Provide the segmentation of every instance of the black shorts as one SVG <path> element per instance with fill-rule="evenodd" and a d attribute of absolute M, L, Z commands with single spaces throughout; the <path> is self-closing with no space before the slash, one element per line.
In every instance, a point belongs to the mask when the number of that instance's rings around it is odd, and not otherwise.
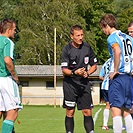
<path fill-rule="evenodd" d="M 90 109 L 94 106 L 93 105 L 92 99 L 90 86 L 89 81 L 86 85 L 82 84 L 78 83 L 80 84 L 74 83 L 71 79 L 68 83 L 68 81 L 63 81 L 63 90 L 64 96 L 63 107 L 66 108 L 71 109 L 75 108 L 76 104 L 78 109 L 79 110 L 86 109 Z"/>

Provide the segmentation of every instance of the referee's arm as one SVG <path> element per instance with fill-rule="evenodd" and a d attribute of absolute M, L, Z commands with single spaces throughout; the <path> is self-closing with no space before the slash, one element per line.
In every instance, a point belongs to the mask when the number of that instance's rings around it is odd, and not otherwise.
<path fill-rule="evenodd" d="M 71 70 L 67 68 L 62 68 L 62 71 L 63 75 L 70 76 L 72 75 L 72 70 Z"/>
<path fill-rule="evenodd" d="M 87 70 L 88 75 L 90 75 L 96 71 L 97 69 L 97 64 L 94 64 L 94 65 L 90 67 L 88 71 Z"/>

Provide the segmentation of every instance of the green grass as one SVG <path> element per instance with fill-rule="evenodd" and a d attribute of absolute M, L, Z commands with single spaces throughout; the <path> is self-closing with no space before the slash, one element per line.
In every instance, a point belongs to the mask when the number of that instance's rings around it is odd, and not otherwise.
<path fill-rule="evenodd" d="M 23 110 L 19 112 L 19 115 L 18 120 L 22 123 L 18 124 L 16 120 L 15 124 L 15 129 L 16 133 L 65 133 L 64 121 L 65 115 L 65 109 L 58 107 L 58 105 L 55 109 L 53 106 L 30 106 L 26 105 L 28 106 L 24 106 Z M 113 133 L 112 126 L 112 119 L 110 116 L 109 123 L 110 130 L 106 131 L 102 130 L 101 128 L 103 121 L 102 114 L 103 116 L 103 110 L 105 106 L 102 106 L 98 105 L 100 106 L 95 106 L 93 110 L 93 118 L 95 114 L 101 107 L 102 110 L 100 111 L 96 120 L 95 127 L 95 133 Z M 83 125 L 83 116 L 81 111 L 76 110 L 75 115 L 75 133 L 85 133 L 85 131 Z M 125 131 L 122 132 L 125 133 Z"/>

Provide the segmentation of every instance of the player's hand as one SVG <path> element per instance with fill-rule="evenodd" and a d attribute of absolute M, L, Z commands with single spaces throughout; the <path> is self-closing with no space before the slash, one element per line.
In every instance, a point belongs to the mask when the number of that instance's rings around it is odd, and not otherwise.
<path fill-rule="evenodd" d="M 110 81 L 111 80 L 116 76 L 120 74 L 119 72 L 111 72 L 109 76 Z"/>
<path fill-rule="evenodd" d="M 14 76 L 16 77 L 13 77 L 13 79 L 19 86 L 20 82 L 18 78 L 18 76 Z"/>

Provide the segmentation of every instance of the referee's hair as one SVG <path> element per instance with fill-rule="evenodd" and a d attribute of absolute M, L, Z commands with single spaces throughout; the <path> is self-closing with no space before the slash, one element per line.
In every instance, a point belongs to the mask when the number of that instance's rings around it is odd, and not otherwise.
<path fill-rule="evenodd" d="M 72 34 L 74 34 L 74 30 L 82 30 L 82 27 L 79 25 L 73 25 L 70 30 L 70 34 L 74 35 Z"/>

